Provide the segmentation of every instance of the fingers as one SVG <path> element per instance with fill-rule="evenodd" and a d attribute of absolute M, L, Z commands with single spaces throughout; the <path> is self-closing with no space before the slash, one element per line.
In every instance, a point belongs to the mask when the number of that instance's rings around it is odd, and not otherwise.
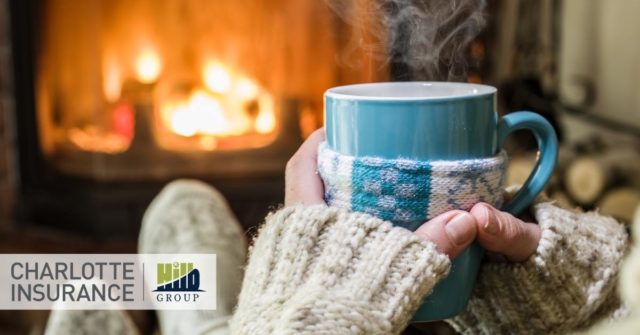
<path fill-rule="evenodd" d="M 325 138 L 325 133 L 323 127 L 312 133 L 287 163 L 285 175 L 285 206 L 292 205 L 298 203 L 309 205 L 324 203 L 323 197 L 324 189 L 322 181 L 317 173 L 317 150 L 319 145 Z"/>
<path fill-rule="evenodd" d="M 463 211 L 451 211 L 440 215 L 427 222 L 418 228 L 415 232 L 419 236 L 436 244 L 438 250 L 453 259 L 461 252 L 476 238 L 477 228 L 477 224 L 474 217 L 467 212 Z"/>
<path fill-rule="evenodd" d="M 486 203 L 481 203 L 474 206 L 469 213 L 462 211 L 452 211 L 442 214 L 419 227 L 415 233 L 423 238 L 436 244 L 438 250 L 453 258 L 461 252 L 475 239 L 487 250 L 504 255 L 508 260 L 516 262 L 523 261 L 530 257 L 536 250 L 542 233 L 538 225 L 524 222 L 508 213 L 498 210 Z"/>
<path fill-rule="evenodd" d="M 490 205 L 485 203 L 478 203 L 470 211 L 478 226 L 477 241 L 487 250 L 501 254 L 507 257 L 508 260 L 516 262 L 523 261 L 529 258 L 537 249 L 541 234 L 539 226 L 532 223 L 527 223 L 519 219 L 508 213 L 496 209 Z"/>

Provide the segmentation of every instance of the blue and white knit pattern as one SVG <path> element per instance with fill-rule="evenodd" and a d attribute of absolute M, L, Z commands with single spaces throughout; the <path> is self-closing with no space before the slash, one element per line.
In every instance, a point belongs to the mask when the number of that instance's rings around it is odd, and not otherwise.
<path fill-rule="evenodd" d="M 504 151 L 494 157 L 478 159 L 459 160 L 419 161 L 407 159 L 385 159 L 377 157 L 354 157 L 340 154 L 330 149 L 324 141 L 320 145 L 318 155 L 318 171 L 325 184 L 325 201 L 331 206 L 341 207 L 360 212 L 365 212 L 412 230 L 418 227 L 421 223 L 447 211 L 456 209 L 469 210 L 477 202 L 487 202 L 499 207 L 503 202 L 502 193 L 506 163 L 506 155 Z"/>

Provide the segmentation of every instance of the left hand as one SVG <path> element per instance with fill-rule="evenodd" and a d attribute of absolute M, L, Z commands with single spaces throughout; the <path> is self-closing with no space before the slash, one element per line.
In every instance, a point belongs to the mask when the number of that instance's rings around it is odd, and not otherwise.
<path fill-rule="evenodd" d="M 432 241 L 441 247 L 441 251 L 453 257 L 460 251 L 457 246 L 465 246 L 469 243 L 454 243 L 451 236 L 447 231 L 455 231 L 457 236 L 469 237 L 471 239 L 475 236 L 480 245 L 488 251 L 504 255 L 509 261 L 516 262 L 524 261 L 536 251 L 541 234 L 539 226 L 533 223 L 526 222 L 508 213 L 501 211 L 486 203 L 478 203 L 469 212 L 474 220 L 456 220 L 458 224 L 454 229 L 445 229 L 452 219 L 462 212 L 458 210 L 444 213 L 422 225 L 415 233 L 424 238 Z M 308 205 L 323 204 L 324 184 L 317 172 L 317 149 L 320 143 L 326 139 L 324 129 L 319 129 L 312 133 L 287 163 L 285 175 L 285 206 L 297 204 Z"/>
<path fill-rule="evenodd" d="M 541 232 L 540 228 L 537 224 L 526 222 L 518 218 L 507 212 L 501 211 L 486 203 L 477 203 L 470 211 L 471 215 L 475 218 L 477 225 L 477 239 L 481 246 L 488 251 L 504 255 L 509 261 L 516 262 L 526 261 L 536 250 L 541 237 Z"/>

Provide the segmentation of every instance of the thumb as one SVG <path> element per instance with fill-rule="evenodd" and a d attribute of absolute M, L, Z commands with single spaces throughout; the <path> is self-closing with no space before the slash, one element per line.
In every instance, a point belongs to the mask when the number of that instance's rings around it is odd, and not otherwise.
<path fill-rule="evenodd" d="M 474 206 L 470 212 L 475 219 L 478 225 L 478 234 L 477 239 L 481 246 L 490 251 L 502 254 L 507 257 L 508 260 L 516 262 L 523 261 L 530 257 L 536 251 L 541 235 L 540 227 L 536 224 L 525 222 L 508 213 L 501 211 L 486 203 L 479 203 Z"/>
<path fill-rule="evenodd" d="M 465 211 L 456 210 L 447 212 L 436 217 L 420 226 L 414 233 L 426 240 L 433 242 L 439 251 L 447 255 L 452 259 L 456 257 L 461 252 L 475 239 L 477 231 L 477 224 L 474 217 Z"/>

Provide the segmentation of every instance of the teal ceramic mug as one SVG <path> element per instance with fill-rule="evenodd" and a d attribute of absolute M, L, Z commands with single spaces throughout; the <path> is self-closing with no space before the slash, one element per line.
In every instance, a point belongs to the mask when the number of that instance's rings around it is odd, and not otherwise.
<path fill-rule="evenodd" d="M 409 159 L 423 162 L 436 161 L 448 161 L 495 157 L 508 134 L 523 129 L 530 130 L 537 140 L 540 157 L 531 175 L 519 191 L 502 209 L 516 215 L 527 208 L 544 187 L 551 175 L 557 159 L 557 139 L 552 126 L 540 115 L 530 112 L 515 112 L 499 118 L 496 111 L 496 88 L 477 84 L 441 82 L 388 82 L 351 85 L 332 88 L 325 93 L 325 128 L 328 147 L 339 154 L 357 157 L 379 157 L 385 159 Z M 419 322 L 446 319 L 462 312 L 470 298 L 484 252 L 475 242 L 452 261 L 451 274 L 437 285 L 414 316 L 413 321 Z M 424 221 L 418 221 L 405 228 L 414 230 Z"/>

